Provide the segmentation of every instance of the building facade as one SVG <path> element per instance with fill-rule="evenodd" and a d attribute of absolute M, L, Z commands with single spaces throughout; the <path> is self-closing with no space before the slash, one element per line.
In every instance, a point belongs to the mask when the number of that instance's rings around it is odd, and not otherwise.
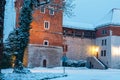
<path fill-rule="evenodd" d="M 120 43 L 120 34 L 119 32 L 120 28 L 119 24 L 110 23 L 106 25 L 102 25 L 96 28 L 90 30 L 88 29 L 78 28 L 66 26 L 64 26 L 62 22 L 62 18 L 63 16 L 62 11 L 56 12 L 55 12 L 52 10 L 48 9 L 43 6 L 41 6 L 37 9 L 34 9 L 33 14 L 33 20 L 31 24 L 30 35 L 30 41 L 28 46 L 25 52 L 24 59 L 24 65 L 28 67 L 37 67 L 41 66 L 46 67 L 51 67 L 60 66 L 61 64 L 61 59 L 62 55 L 65 55 L 69 58 L 67 59 L 76 60 L 88 60 L 89 64 L 91 68 L 101 68 L 101 65 L 104 69 L 105 67 L 106 66 L 112 68 L 120 68 Z M 16 2 L 16 11 L 17 16 L 16 19 L 18 23 L 18 21 L 19 13 L 22 6 L 22 0 L 16 0 L 19 2 Z M 114 15 L 115 15 L 113 11 L 113 20 L 111 20 L 111 21 L 115 20 Z M 86 59 L 89 57 L 90 57 L 90 59 Z M 17 22 L 17 26 L 19 26 L 18 24 Z M 119 9 L 118 13 L 120 11 Z"/>
<path fill-rule="evenodd" d="M 68 59 L 75 60 L 86 60 L 87 58 L 87 57 L 95 55 L 94 46 L 95 48 L 95 30 L 89 30 L 79 29 L 81 28 L 77 29 L 73 28 L 63 27 L 63 33 L 64 37 L 63 37 L 65 41 L 66 46 L 67 44 L 67 48 L 66 57 L 67 55 Z"/>
<path fill-rule="evenodd" d="M 61 10 L 58 12 L 56 12 L 52 9 L 48 9 L 43 6 L 45 5 L 41 6 L 37 9 L 35 7 L 33 13 L 32 17 L 33 15 L 33 20 L 30 27 L 31 27 L 30 31 L 30 35 L 29 40 L 30 38 L 29 44 L 25 53 L 24 60 L 24 65 L 28 67 L 36 67 L 40 66 L 47 67 L 51 67 L 60 66 L 61 64 L 61 59 L 63 52 L 62 44 L 63 40 L 62 29 L 62 19 L 63 13 L 62 15 L 62 10 Z M 18 22 L 18 18 L 20 10 L 22 6 L 22 3 L 20 3 L 19 0 L 18 1 L 17 3 L 16 1 L 16 9 L 17 19 L 16 17 L 17 22 Z M 56 1 L 54 2 L 57 3 L 60 1 L 58 0 Z M 18 23 L 17 23 L 17 24 L 19 27 Z"/>
<path fill-rule="evenodd" d="M 120 34 L 119 29 L 120 31 L 120 27 L 119 25 L 111 24 L 109 25 L 108 25 L 97 28 L 97 32 L 96 35 L 97 33 L 96 41 L 96 45 L 99 46 L 99 52 L 98 50 L 99 55 L 99 59 L 103 62 L 109 67 L 114 68 L 120 68 Z"/>

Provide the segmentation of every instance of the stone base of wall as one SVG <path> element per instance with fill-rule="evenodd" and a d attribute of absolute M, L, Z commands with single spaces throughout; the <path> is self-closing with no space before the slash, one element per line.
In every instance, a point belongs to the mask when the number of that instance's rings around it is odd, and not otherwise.
<path fill-rule="evenodd" d="M 54 67 L 61 66 L 61 60 L 62 54 L 63 52 L 62 47 L 54 47 L 48 46 L 44 47 L 46 46 L 34 45 L 29 45 L 28 48 L 28 62 L 27 67 Z"/>

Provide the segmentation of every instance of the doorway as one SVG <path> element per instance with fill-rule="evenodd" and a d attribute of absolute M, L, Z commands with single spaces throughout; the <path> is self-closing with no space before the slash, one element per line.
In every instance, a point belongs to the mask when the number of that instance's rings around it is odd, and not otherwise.
<path fill-rule="evenodd" d="M 43 63 L 43 67 L 46 67 L 47 62 L 44 58 Z"/>

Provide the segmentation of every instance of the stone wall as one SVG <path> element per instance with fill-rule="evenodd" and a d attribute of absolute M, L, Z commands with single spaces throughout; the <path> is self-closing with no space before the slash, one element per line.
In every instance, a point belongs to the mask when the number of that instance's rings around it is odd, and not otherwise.
<path fill-rule="evenodd" d="M 66 42 L 64 43 L 66 43 L 68 47 L 68 52 L 67 50 L 66 55 L 69 59 L 76 60 L 86 59 L 88 57 L 93 55 L 94 54 L 94 50 L 92 49 L 94 49 L 95 41 L 94 39 L 85 38 L 71 37 L 64 37 Z"/>
<path fill-rule="evenodd" d="M 47 47 L 49 46 L 44 47 L 46 46 L 34 45 L 29 45 L 28 48 L 28 58 L 27 62 L 28 60 L 28 65 L 26 66 L 31 67 L 46 67 L 44 66 L 49 67 L 54 67 L 62 65 L 61 64 L 61 60 L 62 54 L 63 52 L 62 47 L 57 47 L 51 46 Z M 46 60 L 46 65 L 42 62 L 45 60 Z"/>

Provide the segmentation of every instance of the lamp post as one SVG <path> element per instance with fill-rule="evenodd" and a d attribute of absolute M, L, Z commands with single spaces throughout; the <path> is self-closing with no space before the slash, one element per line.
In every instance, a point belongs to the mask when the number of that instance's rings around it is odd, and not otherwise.
<path fill-rule="evenodd" d="M 62 64 L 63 68 L 63 72 L 65 75 L 65 68 L 67 59 L 66 55 L 64 55 L 62 56 L 62 60 L 63 66 Z"/>

